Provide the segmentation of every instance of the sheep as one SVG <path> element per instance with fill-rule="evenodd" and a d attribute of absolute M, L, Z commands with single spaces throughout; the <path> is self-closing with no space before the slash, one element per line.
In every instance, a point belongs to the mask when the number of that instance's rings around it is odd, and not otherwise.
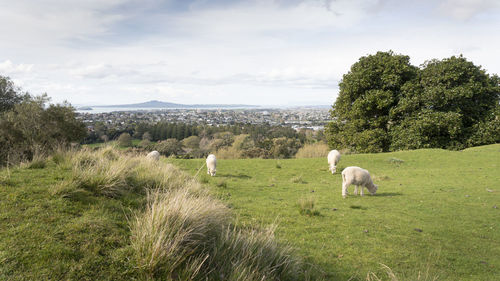
<path fill-rule="evenodd" d="M 151 151 L 151 152 L 147 154 L 146 158 L 149 158 L 147 159 L 158 161 L 160 157 L 160 153 L 157 151 Z"/>
<path fill-rule="evenodd" d="M 329 170 L 332 172 L 333 175 L 336 171 L 336 166 L 339 161 L 341 157 L 339 151 L 335 150 L 331 150 L 328 155 L 327 157 L 329 166 Z"/>
<path fill-rule="evenodd" d="M 206 160 L 207 170 L 207 174 L 209 174 L 211 176 L 215 176 L 216 174 L 216 158 L 214 154 L 209 154 Z"/>
<path fill-rule="evenodd" d="M 342 172 L 342 177 L 343 181 L 342 186 L 342 195 L 344 199 L 347 194 L 347 189 L 351 184 L 355 185 L 354 195 L 357 195 L 358 186 L 361 186 L 360 195 L 364 196 L 363 187 L 366 187 L 371 194 L 374 195 L 378 189 L 378 186 L 374 184 L 368 171 L 359 167 L 353 166 L 345 168 Z"/>

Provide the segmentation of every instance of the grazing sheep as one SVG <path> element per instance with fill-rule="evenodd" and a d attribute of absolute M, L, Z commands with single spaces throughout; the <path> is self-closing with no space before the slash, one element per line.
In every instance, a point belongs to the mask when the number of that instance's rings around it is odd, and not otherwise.
<path fill-rule="evenodd" d="M 206 160 L 207 170 L 207 174 L 212 175 L 210 176 L 215 176 L 216 174 L 216 158 L 214 154 L 209 154 Z"/>
<path fill-rule="evenodd" d="M 339 151 L 335 150 L 331 150 L 328 155 L 327 157 L 330 171 L 331 171 L 333 175 L 336 171 L 336 166 L 339 161 L 341 157 Z"/>
<path fill-rule="evenodd" d="M 354 194 L 357 195 L 358 186 L 361 186 L 360 195 L 364 196 L 363 187 L 366 187 L 371 194 L 374 195 L 379 187 L 374 184 L 368 171 L 359 167 L 351 166 L 346 168 L 342 172 L 342 177 L 343 181 L 342 186 L 342 195 L 344 199 L 347 194 L 347 190 L 348 186 L 352 184 L 355 185 Z"/>
<path fill-rule="evenodd" d="M 160 153 L 157 151 L 153 151 L 149 153 L 148 153 L 146 157 L 149 159 L 153 160 L 158 161 L 160 157 Z"/>

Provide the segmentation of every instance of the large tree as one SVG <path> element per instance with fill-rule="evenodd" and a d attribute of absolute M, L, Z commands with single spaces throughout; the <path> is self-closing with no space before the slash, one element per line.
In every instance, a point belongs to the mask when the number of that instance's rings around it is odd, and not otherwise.
<path fill-rule="evenodd" d="M 330 147 L 347 148 L 357 152 L 376 152 L 387 151 L 390 146 L 390 139 L 388 131 L 392 122 L 389 114 L 391 109 L 398 104 L 401 95 L 401 91 L 405 84 L 416 77 L 418 69 L 410 64 L 408 56 L 394 54 L 393 51 L 379 53 L 362 57 L 353 65 L 348 73 L 344 75 L 342 80 L 339 84 L 340 92 L 331 112 L 332 121 L 326 129 Z"/>
<path fill-rule="evenodd" d="M 500 87 L 498 77 L 488 75 L 485 70 L 462 57 L 452 57 L 441 60 L 432 60 L 424 64 L 419 72 L 418 78 L 406 85 L 399 103 L 391 110 L 391 114 L 396 123 L 391 132 L 391 150 L 423 148 L 436 148 L 461 149 L 473 145 L 492 143 L 500 141 L 500 133 L 498 115 Z"/>
<path fill-rule="evenodd" d="M 22 93 L 21 89 L 15 86 L 13 82 L 8 77 L 0 76 L 0 113 L 12 109 L 14 105 L 20 103 L 27 95 L 26 93 Z"/>
<path fill-rule="evenodd" d="M 500 88 L 498 75 L 489 76 L 483 69 L 462 57 L 453 57 L 441 60 L 432 60 L 424 64 L 420 69 L 410 65 L 408 56 L 396 55 L 391 52 L 378 52 L 377 54 L 361 58 L 342 79 L 339 96 L 332 109 L 331 114 L 333 120 L 327 127 L 329 146 L 337 148 L 346 148 L 359 152 L 377 152 L 393 150 L 425 148 L 436 148 L 459 149 L 470 146 L 500 142 L 499 98 Z"/>

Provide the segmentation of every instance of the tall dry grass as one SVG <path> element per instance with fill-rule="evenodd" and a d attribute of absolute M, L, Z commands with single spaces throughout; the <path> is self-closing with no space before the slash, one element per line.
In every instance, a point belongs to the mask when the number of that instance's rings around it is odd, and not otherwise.
<path fill-rule="evenodd" d="M 138 266 L 151 278 L 155 276 L 171 277 L 182 272 L 182 267 L 192 263 L 199 258 L 199 253 L 213 242 L 229 221 L 230 215 L 228 209 L 218 202 L 205 195 L 200 196 L 183 189 L 165 192 L 156 190 L 149 194 L 148 206 L 144 212 L 136 215 L 131 222 L 131 243 L 135 253 Z"/>
<path fill-rule="evenodd" d="M 388 277 L 384 278 L 378 276 L 374 273 L 372 272 L 368 272 L 366 277 L 366 281 L 382 281 L 386 280 L 391 281 L 409 280 L 420 281 L 436 281 L 438 280 L 438 276 L 430 273 L 430 265 L 427 265 L 426 269 L 423 271 L 417 271 L 416 276 L 408 277 L 398 277 L 393 271 L 390 267 L 384 264 L 380 264 L 382 268 L 387 276 Z"/>
<path fill-rule="evenodd" d="M 291 248 L 279 244 L 274 236 L 274 226 L 264 230 L 252 229 L 243 229 L 232 226 L 230 211 L 223 205 L 206 194 L 196 194 L 183 189 L 165 192 L 158 190 L 150 193 L 148 208 L 143 212 L 135 215 L 131 223 L 131 243 L 136 255 L 135 260 L 147 279 L 204 280 L 303 280 L 307 275 L 302 263 L 293 257 Z"/>
<path fill-rule="evenodd" d="M 328 154 L 329 150 L 328 145 L 320 142 L 316 143 L 310 144 L 306 144 L 298 150 L 295 156 L 297 158 L 311 158 L 326 157 Z"/>
<path fill-rule="evenodd" d="M 64 154 L 62 153 L 55 158 L 61 165 L 65 165 L 72 170 L 72 178 L 65 184 L 74 189 L 84 189 L 96 194 L 114 197 L 129 191 L 140 192 L 144 192 L 149 189 L 166 189 L 164 190 L 184 188 L 187 185 L 200 189 L 199 184 L 193 179 L 170 164 L 159 161 L 152 161 L 143 155 L 125 154 L 117 150 L 111 146 L 107 146 L 97 150 L 85 149 Z M 68 190 L 67 186 L 64 190 Z"/>
<path fill-rule="evenodd" d="M 54 189 L 54 194 L 69 194 L 82 189 L 98 195 L 114 197 L 126 192 L 145 192 L 148 204 L 129 219 L 130 229 L 130 248 L 133 254 L 132 258 L 141 273 L 146 280 L 281 280 L 303 280 L 311 278 L 311 271 L 299 260 L 293 257 L 293 252 L 290 247 L 278 243 L 274 236 L 274 227 L 262 230 L 258 229 L 236 227 L 229 209 L 220 202 L 209 195 L 195 179 L 171 165 L 160 161 L 152 161 L 141 155 L 125 154 L 112 147 L 105 147 L 97 150 L 85 149 L 59 154 L 52 159 L 62 167 L 73 172 L 69 181 Z"/>

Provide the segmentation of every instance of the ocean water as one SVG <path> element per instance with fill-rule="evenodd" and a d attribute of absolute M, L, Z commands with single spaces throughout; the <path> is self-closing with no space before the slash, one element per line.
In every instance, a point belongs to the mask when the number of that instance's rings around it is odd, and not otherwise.
<path fill-rule="evenodd" d="M 105 113 L 121 111 L 152 111 L 165 110 L 165 108 L 143 108 L 125 107 L 121 108 L 113 107 L 90 107 L 93 109 L 89 110 L 85 110 L 77 109 L 76 112 L 81 113 L 89 113 L 93 114 L 98 113 Z M 168 109 L 172 109 L 174 108 L 170 108 Z"/>

